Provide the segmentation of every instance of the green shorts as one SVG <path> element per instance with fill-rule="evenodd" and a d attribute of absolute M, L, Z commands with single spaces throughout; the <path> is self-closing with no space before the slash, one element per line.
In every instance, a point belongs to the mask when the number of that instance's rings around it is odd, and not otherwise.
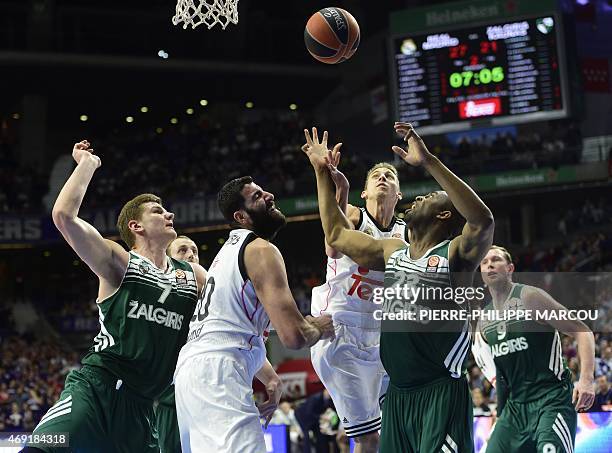
<path fill-rule="evenodd" d="M 577 419 L 577 414 L 571 402 L 571 388 L 570 391 L 552 391 L 545 400 L 522 403 L 512 401 L 511 396 L 507 401 L 502 414 L 496 424 L 489 440 L 486 453 L 571 453 L 574 449 Z"/>
<path fill-rule="evenodd" d="M 153 434 L 154 413 L 151 401 L 127 391 L 115 377 L 107 371 L 99 367 L 85 366 L 80 370 L 70 372 L 66 379 L 64 389 L 55 405 L 44 415 L 35 429 L 33 434 L 69 433 L 69 448 L 48 446 L 40 443 L 28 445 L 50 453 L 147 453 L 160 452 Z"/>
<path fill-rule="evenodd" d="M 161 453 L 181 453 L 181 448 L 180 435 L 177 418 L 176 407 L 160 403 L 155 410 L 156 425 L 160 449 Z"/>
<path fill-rule="evenodd" d="M 446 378 L 415 389 L 401 389 L 390 383 L 383 406 L 380 453 L 428 453 L 432 452 L 455 453 L 472 453 L 474 449 L 472 430 L 472 404 L 468 384 L 465 378 L 456 379 Z"/>

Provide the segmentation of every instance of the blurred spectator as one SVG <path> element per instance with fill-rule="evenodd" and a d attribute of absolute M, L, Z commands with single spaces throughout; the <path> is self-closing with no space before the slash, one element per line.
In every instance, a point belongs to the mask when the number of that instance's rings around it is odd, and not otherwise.
<path fill-rule="evenodd" d="M 285 425 L 288 427 L 291 446 L 291 453 L 297 453 L 299 450 L 299 438 L 303 434 L 295 416 L 295 412 L 292 404 L 287 401 L 282 401 L 277 409 L 274 413 L 269 424 L 280 424 Z"/>
<path fill-rule="evenodd" d="M 330 443 L 335 443 L 335 436 L 331 436 L 321 433 L 320 428 L 320 416 L 326 412 L 328 408 L 333 408 L 333 403 L 328 391 L 324 390 L 307 398 L 303 403 L 296 408 L 295 412 L 295 416 L 303 433 L 302 448 L 302 453 L 311 453 L 313 442 L 317 453 L 331 453 L 330 448 Z"/>
<path fill-rule="evenodd" d="M 492 414 L 491 410 L 486 402 L 481 389 L 480 388 L 472 389 L 473 415 L 476 417 L 483 416 L 491 416 Z"/>
<path fill-rule="evenodd" d="M 485 377 L 483 376 L 481 371 L 479 367 L 475 366 L 470 371 L 470 382 L 472 389 L 478 389 L 482 391 L 484 390 L 484 385 Z"/>
<path fill-rule="evenodd" d="M 600 357 L 596 358 L 596 369 L 595 371 L 596 375 L 607 375 L 608 379 L 612 379 L 612 346 L 607 346 L 600 351 Z"/>
<path fill-rule="evenodd" d="M 590 410 L 591 412 L 595 412 L 607 410 L 612 410 L 612 387 L 608 381 L 608 377 L 605 375 L 601 375 L 596 378 L 596 391 L 594 403 Z M 605 410 L 603 406 L 608 406 Z"/>
<path fill-rule="evenodd" d="M 11 404 L 11 412 L 7 420 L 7 425 L 14 431 L 23 431 L 23 426 L 22 422 L 24 417 L 21 411 L 20 406 L 16 401 Z"/>

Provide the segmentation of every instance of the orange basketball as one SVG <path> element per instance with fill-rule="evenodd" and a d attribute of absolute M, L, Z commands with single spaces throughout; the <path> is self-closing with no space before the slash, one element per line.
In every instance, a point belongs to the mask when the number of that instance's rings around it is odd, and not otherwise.
<path fill-rule="evenodd" d="M 310 17 L 306 25 L 304 36 L 306 46 L 311 55 L 316 59 L 324 63 L 333 64 L 342 62 L 350 58 L 357 49 L 360 41 L 360 32 L 358 23 L 352 15 L 343 9 L 335 7 L 331 7 L 322 9 Z"/>

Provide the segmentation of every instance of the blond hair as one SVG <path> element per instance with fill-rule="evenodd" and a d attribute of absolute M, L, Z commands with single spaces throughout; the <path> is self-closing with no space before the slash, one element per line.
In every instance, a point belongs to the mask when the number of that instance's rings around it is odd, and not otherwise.
<path fill-rule="evenodd" d="M 501 251 L 508 264 L 512 264 L 513 263 L 511 254 L 510 253 L 507 249 L 501 246 L 496 245 L 492 245 L 490 249 L 491 250 L 497 250 Z"/>
<path fill-rule="evenodd" d="M 170 243 L 166 250 L 166 254 L 171 257 L 171 248 L 173 244 L 176 240 L 183 239 L 185 239 L 191 241 L 195 243 L 192 239 L 185 235 L 179 235 Z"/>
<path fill-rule="evenodd" d="M 367 184 L 370 177 L 373 172 L 381 168 L 385 168 L 391 170 L 395 176 L 399 181 L 399 177 L 397 169 L 391 164 L 386 162 L 379 162 L 369 169 L 366 175 L 364 187 L 364 190 L 368 189 L 367 188 Z"/>
<path fill-rule="evenodd" d="M 152 202 L 162 204 L 161 198 L 153 194 L 148 193 L 144 194 L 141 194 L 128 201 L 122 208 L 118 217 L 117 226 L 121 238 L 127 245 L 130 250 L 135 246 L 135 236 L 128 226 L 128 223 L 132 220 L 140 220 L 143 212 L 143 206 L 145 203 Z"/>

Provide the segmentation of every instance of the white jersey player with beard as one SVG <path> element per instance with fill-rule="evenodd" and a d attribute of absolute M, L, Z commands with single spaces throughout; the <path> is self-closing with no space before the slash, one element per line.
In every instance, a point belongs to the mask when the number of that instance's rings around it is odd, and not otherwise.
<path fill-rule="evenodd" d="M 311 359 L 316 372 L 330 394 L 347 435 L 356 441 L 356 453 L 377 452 L 378 432 L 381 427 L 381 406 L 388 382 L 379 354 L 380 322 L 374 318 L 374 311 L 382 306 L 373 302 L 374 290 L 383 288 L 384 272 L 372 271 L 358 266 L 354 261 L 326 246 L 327 260 L 326 283 L 312 290 L 311 314 L 315 317 L 331 313 L 336 329 L 336 339 L 321 341 L 311 348 Z M 390 164 L 382 163 L 376 165 L 369 170 L 361 197 L 365 200 L 366 208 L 357 208 L 346 204 L 349 183 L 340 172 L 331 174 L 337 187 L 337 198 L 341 207 L 355 228 L 378 239 L 394 237 L 406 239 L 406 223 L 394 215 L 397 202 L 401 199 L 397 170 Z"/>
<path fill-rule="evenodd" d="M 280 400 L 282 389 L 280 379 L 266 358 L 265 342 L 270 325 L 274 326 L 282 343 L 288 348 L 297 349 L 312 345 L 321 339 L 333 338 L 334 328 L 330 317 L 301 317 L 288 286 L 284 261 L 278 249 L 269 241 L 286 222 L 284 215 L 275 207 L 273 194 L 265 191 L 248 176 L 229 181 L 219 192 L 219 207 L 225 218 L 236 226 L 211 264 L 205 289 L 201 295 L 190 323 L 187 342 L 180 352 L 175 372 L 176 404 L 182 451 L 188 453 L 263 453 L 267 451 L 259 417 L 269 421 Z M 266 387 L 268 400 L 257 406 L 253 400 L 252 383 L 256 376 Z"/>

